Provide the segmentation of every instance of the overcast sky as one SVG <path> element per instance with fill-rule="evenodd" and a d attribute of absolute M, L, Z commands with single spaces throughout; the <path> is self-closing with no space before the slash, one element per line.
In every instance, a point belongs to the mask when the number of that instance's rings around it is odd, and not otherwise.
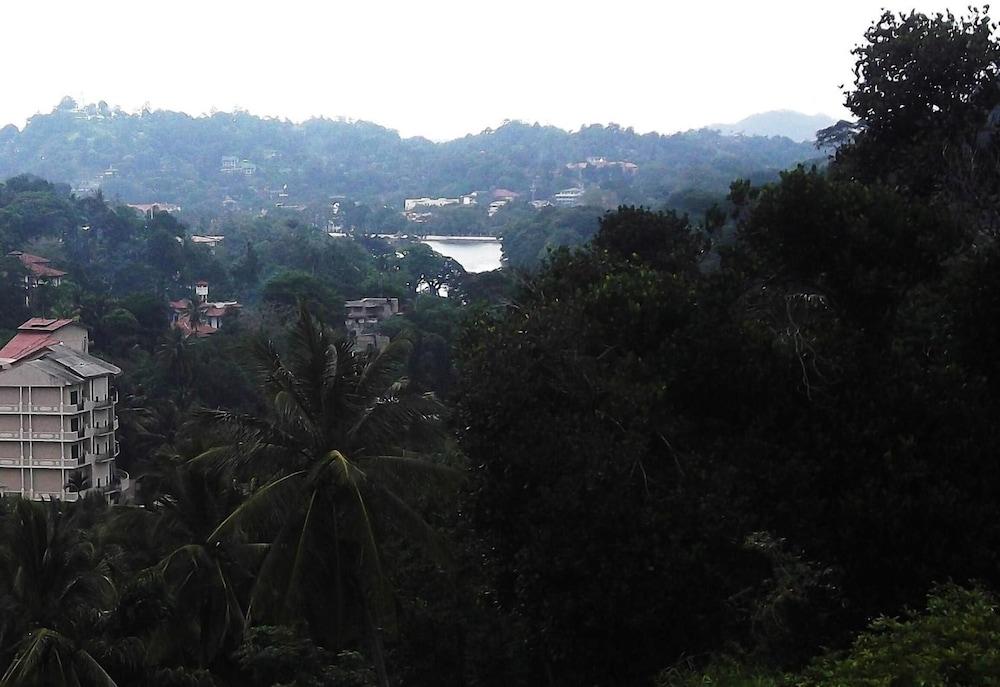
<path fill-rule="evenodd" d="M 769 0 L 762 2 L 718 0 L 549 0 L 485 2 L 479 0 L 365 1 L 146 0 L 82 2 L 11 0 L 4 2 L 0 60 L 4 67 L 0 122 L 21 126 L 31 114 L 50 111 L 64 94 L 88 102 L 103 100 L 131 111 L 145 105 L 197 114 L 240 107 L 257 114 L 300 120 L 319 115 L 370 120 L 415 135 L 441 140 L 479 131 L 511 118 L 575 129 L 587 122 L 614 122 L 643 131 L 673 132 L 716 122 L 731 122 L 758 111 L 783 108 L 843 117 L 841 85 L 851 83 L 853 61 L 850 51 L 886 2 L 859 0 L 832 2 Z"/>

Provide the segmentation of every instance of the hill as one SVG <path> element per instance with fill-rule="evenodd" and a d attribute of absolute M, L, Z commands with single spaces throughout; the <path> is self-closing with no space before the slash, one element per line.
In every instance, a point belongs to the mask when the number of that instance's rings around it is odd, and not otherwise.
<path fill-rule="evenodd" d="M 764 136 L 768 137 L 783 136 L 799 142 L 811 142 L 815 140 L 817 131 L 835 123 L 834 119 L 824 114 L 809 115 L 789 110 L 776 110 L 751 115 L 733 124 L 713 124 L 709 128 L 727 135 Z"/>
<path fill-rule="evenodd" d="M 173 203 L 196 215 L 215 216 L 225 212 L 257 212 L 280 205 L 297 209 L 329 207 L 331 197 L 343 197 L 378 207 L 400 210 L 405 197 L 446 196 L 508 188 L 523 198 L 548 198 L 563 188 L 584 187 L 608 207 L 621 203 L 661 205 L 670 195 L 696 190 L 721 194 L 735 177 L 771 178 L 780 170 L 818 155 L 810 145 L 785 139 L 727 136 L 704 130 L 667 135 L 641 134 L 617 125 L 591 125 L 572 133 L 554 127 L 514 122 L 442 144 L 420 138 L 402 138 L 397 132 L 369 122 L 319 119 L 298 123 L 235 112 L 196 117 L 168 110 L 127 113 L 104 104 L 80 105 L 67 98 L 50 113 L 33 116 L 21 131 L 9 126 L 0 131 L 0 178 L 28 172 L 70 185 L 81 195 L 101 189 L 107 196 L 134 203 Z"/>

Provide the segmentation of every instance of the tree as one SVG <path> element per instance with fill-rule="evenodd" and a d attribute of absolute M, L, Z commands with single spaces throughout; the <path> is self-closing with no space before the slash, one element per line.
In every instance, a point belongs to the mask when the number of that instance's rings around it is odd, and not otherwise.
<path fill-rule="evenodd" d="M 16 653 L 0 682 L 4 685 L 115 685 L 88 649 L 93 647 L 91 632 L 103 614 L 111 610 L 115 591 L 108 575 L 107 563 L 101 560 L 96 547 L 83 530 L 87 523 L 88 509 L 77 506 L 72 510 L 56 502 L 40 503 L 17 499 L 4 521 L 4 556 L 0 558 L 1 604 L 6 609 L 0 625 L 0 646 L 16 645 Z M 103 504 L 103 497 L 96 497 L 95 504 Z"/>
<path fill-rule="evenodd" d="M 263 389 L 269 410 L 264 418 L 219 411 L 205 411 L 201 417 L 234 443 L 206 453 L 202 460 L 218 460 L 254 486 L 251 495 L 207 539 L 223 542 L 243 531 L 272 537 L 251 594 L 249 621 L 255 624 L 306 621 L 311 635 L 332 648 L 365 638 L 384 684 L 387 679 L 381 647 L 381 628 L 391 627 L 392 615 L 376 531 L 380 522 L 392 524 L 424 542 L 432 553 L 442 553 L 435 534 L 406 500 L 402 491 L 416 479 L 452 474 L 450 470 L 406 449 L 420 446 L 419 442 L 436 423 L 441 409 L 431 396 L 410 393 L 406 380 L 399 377 L 410 348 L 405 340 L 394 341 L 386 350 L 366 356 L 353 356 L 350 344 L 319 324 L 302 305 L 285 355 L 271 342 L 262 343 L 256 353 L 264 374 Z"/>
<path fill-rule="evenodd" d="M 420 243 L 415 243 L 406 249 L 399 265 L 400 269 L 408 275 L 407 285 L 412 293 L 416 293 L 425 286 L 429 293 L 439 297 L 442 288 L 456 283 L 466 272 L 457 261 L 437 253 L 427 245 Z"/>
<path fill-rule="evenodd" d="M 696 336 L 699 310 L 707 307 L 701 295 L 700 240 L 674 217 L 625 208 L 604 220 L 593 246 L 576 251 L 558 250 L 515 294 L 509 307 L 475 312 L 459 341 L 458 422 L 460 443 L 473 467 L 465 511 L 482 542 L 490 598 L 516 625 L 515 663 L 531 677 L 498 676 L 497 683 L 600 684 L 644 684 L 661 666 L 656 662 L 702 652 L 738 636 L 730 597 L 768 566 L 753 552 L 738 545 L 737 518 L 711 507 L 724 480 L 716 482 L 711 460 L 692 449 L 683 412 L 682 369 L 693 361 L 681 353 Z"/>
<path fill-rule="evenodd" d="M 281 308 L 286 312 L 293 312 L 299 302 L 304 303 L 311 311 L 316 312 L 323 320 L 331 322 L 341 319 L 344 299 L 324 281 L 311 274 L 298 270 L 285 270 L 272 277 L 264 284 L 261 294 L 262 301 Z"/>
<path fill-rule="evenodd" d="M 850 145 L 839 148 L 836 170 L 864 181 L 880 181 L 905 188 L 916 197 L 945 196 L 968 205 L 967 212 L 992 214 L 991 225 L 996 229 L 995 190 L 1000 173 L 997 107 L 1000 103 L 1000 45 L 994 36 L 990 16 L 971 8 L 971 16 L 959 18 L 949 12 L 930 16 L 914 12 L 898 15 L 887 11 L 866 31 L 865 42 L 853 51 L 857 58 L 855 87 L 846 96 L 846 105 L 858 119 L 861 129 Z"/>

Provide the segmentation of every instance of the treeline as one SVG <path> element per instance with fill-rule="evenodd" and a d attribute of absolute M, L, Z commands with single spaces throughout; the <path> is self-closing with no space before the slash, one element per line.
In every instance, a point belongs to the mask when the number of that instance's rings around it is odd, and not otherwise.
<path fill-rule="evenodd" d="M 83 188 L 102 188 L 106 196 L 133 202 L 177 203 L 193 216 L 214 217 L 233 211 L 254 213 L 281 204 L 306 207 L 305 216 L 325 222 L 331 195 L 363 203 L 372 215 L 356 219 L 363 228 L 384 231 L 388 226 L 367 226 L 369 222 L 395 223 L 404 197 L 453 196 L 502 188 L 543 199 L 564 188 L 586 183 L 616 202 L 640 204 L 663 203 L 671 193 L 694 189 L 721 193 L 733 178 L 755 174 L 768 181 L 780 170 L 818 155 L 813 146 L 781 138 L 723 136 L 707 130 L 669 135 L 641 134 L 616 125 L 592 125 L 572 134 L 558 128 L 510 122 L 494 130 L 439 144 L 420 138 L 403 139 L 394 131 L 369 123 L 318 119 L 299 124 L 237 112 L 198 117 L 167 111 L 146 111 L 131 115 L 101 104 L 82 106 L 67 98 L 50 113 L 33 116 L 21 132 L 11 125 L 0 131 L 0 176 L 30 173 Z M 638 164 L 635 175 L 615 167 L 580 171 L 566 169 L 567 163 L 584 161 L 589 156 Z M 231 157 L 250 166 L 222 172 L 222 158 Z"/>
<path fill-rule="evenodd" d="M 714 223 L 695 226 L 680 215 L 625 208 L 605 218 L 589 247 L 557 252 L 515 297 L 516 307 L 481 314 L 463 335 L 457 426 L 473 475 L 464 511 L 479 539 L 492 601 L 504 612 L 517 645 L 507 666 L 525 684 L 648 684 L 658 672 L 660 685 L 993 684 L 1000 674 L 995 642 L 1000 472 L 997 459 L 998 368 L 995 361 L 1000 170 L 1000 49 L 989 16 L 884 15 L 856 50 L 858 81 L 846 100 L 862 125 L 827 132 L 842 144 L 830 168 L 787 171 L 775 185 L 732 184 L 727 212 L 736 234 L 721 241 Z"/>

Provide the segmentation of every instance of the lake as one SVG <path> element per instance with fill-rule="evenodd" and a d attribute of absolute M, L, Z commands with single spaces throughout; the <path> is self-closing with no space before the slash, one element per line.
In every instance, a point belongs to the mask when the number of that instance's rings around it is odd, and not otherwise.
<path fill-rule="evenodd" d="M 454 259 L 468 272 L 482 272 L 500 268 L 502 255 L 501 242 L 497 237 L 479 236 L 470 237 L 462 236 L 426 236 L 421 242 L 441 254 Z"/>

